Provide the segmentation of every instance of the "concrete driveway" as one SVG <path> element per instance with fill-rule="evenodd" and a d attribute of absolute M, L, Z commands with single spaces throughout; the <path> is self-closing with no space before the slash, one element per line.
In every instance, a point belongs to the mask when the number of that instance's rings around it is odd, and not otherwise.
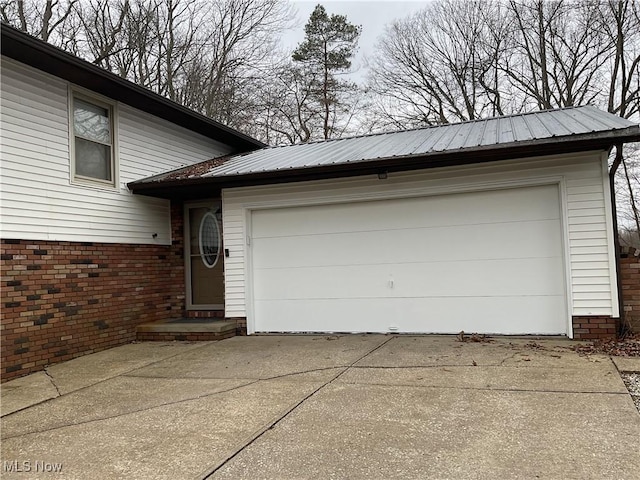
<path fill-rule="evenodd" d="M 640 469 L 640 417 L 611 359 L 605 356 L 578 357 L 567 340 L 495 338 L 490 342 L 458 342 L 455 337 L 433 336 L 348 335 L 344 336 L 253 336 L 208 343 L 148 343 L 132 344 L 73 360 L 2 385 L 2 478 L 144 479 L 373 478 L 598 478 L 636 478 Z"/>

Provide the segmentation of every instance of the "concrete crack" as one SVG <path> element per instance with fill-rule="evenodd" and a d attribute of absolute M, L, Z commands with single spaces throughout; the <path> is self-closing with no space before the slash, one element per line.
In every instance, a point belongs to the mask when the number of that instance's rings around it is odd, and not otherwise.
<path fill-rule="evenodd" d="M 48 369 L 48 367 L 45 367 L 43 371 L 44 371 L 45 374 L 49 379 L 51 383 L 54 387 L 58 395 L 58 397 L 62 396 L 62 394 L 57 386 L 53 377 L 49 372 Z"/>
<path fill-rule="evenodd" d="M 195 478 L 199 480 L 206 480 L 211 479 L 214 474 L 222 468 L 230 461 L 254 443 L 268 431 L 273 429 L 293 412 L 309 399 L 315 395 L 321 390 L 331 384 L 356 364 L 385 345 L 395 337 L 391 336 L 383 342 L 367 352 L 363 355 L 345 367 L 337 374 L 297 402 L 275 420 L 261 429 L 254 435 L 240 448 L 212 468 Z M 339 367 L 331 367 L 334 368 L 341 368 Z"/>
<path fill-rule="evenodd" d="M 521 352 L 516 352 L 504 358 L 503 359 L 500 363 L 499 366 L 503 366 L 505 363 L 507 361 L 516 358 L 514 357 L 520 353 Z"/>
<path fill-rule="evenodd" d="M 23 437 L 29 435 L 43 433 L 61 429 L 64 428 L 76 426 L 117 418 L 148 411 L 162 407 L 174 405 L 202 399 L 229 392 L 243 388 L 254 384 L 261 381 L 257 379 L 248 383 L 227 389 L 169 402 L 162 403 L 160 404 L 112 415 L 82 421 L 43 429 L 24 432 L 19 434 L 2 437 L 2 440 L 6 440 L 10 439 Z"/>
<path fill-rule="evenodd" d="M 135 367 L 122 373 L 103 379 L 99 380 L 94 383 L 89 384 L 68 392 L 63 395 L 58 388 L 54 381 L 52 376 L 49 373 L 45 367 L 44 373 L 49 377 L 58 394 L 58 397 L 50 398 L 33 404 L 1 416 L 4 418 L 10 416 L 56 399 L 66 395 L 87 389 L 121 376 L 135 376 L 133 375 L 128 375 L 129 373 L 164 361 L 186 353 L 187 352 L 180 352 L 163 358 L 144 365 Z M 206 347 L 210 344 L 208 343 L 189 350 L 190 351 Z M 150 377 L 154 379 L 158 377 Z"/>
<path fill-rule="evenodd" d="M 348 368 L 350 365 L 334 365 L 336 366 L 325 367 L 294 372 L 262 378 L 250 377 L 233 377 L 234 379 L 245 380 L 265 381 L 289 377 L 299 375 L 338 369 Z M 135 374 L 123 374 L 122 376 L 130 378 L 161 379 L 177 379 L 200 380 L 225 380 L 229 379 L 228 377 L 210 376 L 187 377 L 183 376 L 164 376 Z"/>
<path fill-rule="evenodd" d="M 355 369 L 362 369 L 360 370 L 369 369 L 392 370 L 421 369 L 455 368 L 467 368 L 475 365 L 469 364 L 438 364 L 436 365 L 413 365 L 401 366 L 395 365 L 383 366 L 377 365 L 379 366 L 371 365 L 370 366 L 364 365 L 354 365 L 347 368 Z M 499 365 L 479 365 L 484 368 L 491 367 L 496 367 Z"/>

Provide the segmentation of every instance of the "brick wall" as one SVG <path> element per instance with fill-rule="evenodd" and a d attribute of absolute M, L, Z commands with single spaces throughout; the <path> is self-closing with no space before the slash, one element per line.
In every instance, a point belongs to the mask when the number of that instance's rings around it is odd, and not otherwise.
<path fill-rule="evenodd" d="M 224 310 L 190 310 L 186 312 L 186 317 L 191 318 L 224 318 Z"/>
<path fill-rule="evenodd" d="M 609 316 L 586 316 L 582 317 L 572 316 L 574 338 L 580 340 L 587 340 L 608 339 L 615 338 L 617 330 L 617 324 L 618 320 Z"/>
<path fill-rule="evenodd" d="M 640 250 L 632 247 L 622 247 L 620 253 L 620 269 L 624 310 L 624 322 L 633 332 L 640 333 Z M 620 320 L 605 316 L 586 316 L 584 317 L 573 317 L 574 338 L 579 339 L 587 339 L 591 340 L 598 339 L 614 338 L 619 326 Z"/>
<path fill-rule="evenodd" d="M 247 324 L 246 317 L 227 317 L 226 320 L 235 322 L 236 324 L 236 334 L 239 335 L 247 335 Z"/>
<path fill-rule="evenodd" d="M 624 307 L 624 319 L 628 326 L 636 333 L 640 333 L 640 249 L 626 247 L 621 249 L 620 256 L 620 268 L 622 284 L 622 292 Z"/>
<path fill-rule="evenodd" d="M 1 240 L 1 296 L 2 322 L 1 375 L 2 381 L 43 369 L 46 365 L 133 341 L 136 335 L 135 327 L 141 323 L 183 316 L 185 311 L 183 244 L 183 220 L 182 205 L 176 202 L 171 209 L 173 242 L 171 246 L 136 245 L 18 240 Z"/>
<path fill-rule="evenodd" d="M 188 341 L 192 342 L 203 341 L 216 341 L 230 338 L 236 335 L 235 331 L 223 332 L 219 333 L 209 332 L 187 333 L 154 332 L 138 332 L 137 339 L 140 341 L 162 341 L 166 342 L 175 341 Z"/>

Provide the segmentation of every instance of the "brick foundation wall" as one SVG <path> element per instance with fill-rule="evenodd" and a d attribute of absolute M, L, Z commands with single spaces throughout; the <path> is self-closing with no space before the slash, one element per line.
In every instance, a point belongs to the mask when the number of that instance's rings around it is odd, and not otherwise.
<path fill-rule="evenodd" d="M 191 333 L 149 332 L 139 332 L 137 338 L 139 341 L 208 341 L 221 340 L 235 336 L 235 331 L 230 332 L 220 333 L 207 332 Z"/>
<path fill-rule="evenodd" d="M 186 312 L 186 318 L 224 318 L 224 310 L 202 311 L 204 310 L 190 310 Z"/>
<path fill-rule="evenodd" d="M 183 220 L 182 205 L 176 202 L 171 209 L 173 243 L 169 246 L 17 240 L 1 240 L 1 297 L 2 316 L 1 377 L 3 381 L 43 369 L 47 365 L 130 342 L 136 338 L 136 326 L 142 323 L 183 316 L 185 310 L 183 244 Z"/>
<path fill-rule="evenodd" d="M 572 318 L 574 338 L 578 340 L 587 340 L 608 339 L 615 338 L 617 330 L 617 326 L 618 320 L 609 316 L 586 316 L 582 317 L 574 316 Z"/>
<path fill-rule="evenodd" d="M 630 327 L 633 332 L 640 333 L 640 249 L 636 249 L 631 247 L 623 247 L 620 252 L 620 268 L 624 309 L 624 318 L 626 325 Z"/>
<path fill-rule="evenodd" d="M 239 335 L 247 335 L 247 324 L 246 317 L 229 317 L 225 319 L 229 321 L 234 321 L 236 324 L 236 334 Z"/>

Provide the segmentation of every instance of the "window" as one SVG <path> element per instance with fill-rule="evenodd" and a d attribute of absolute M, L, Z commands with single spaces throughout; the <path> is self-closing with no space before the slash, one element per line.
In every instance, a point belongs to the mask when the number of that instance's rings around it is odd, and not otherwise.
<path fill-rule="evenodd" d="M 204 264 L 208 268 L 213 268 L 216 264 L 218 260 L 220 251 L 221 239 L 220 231 L 218 221 L 213 213 L 209 211 L 202 218 L 199 229 L 199 242 L 200 256 Z"/>
<path fill-rule="evenodd" d="M 109 185 L 115 185 L 113 114 L 113 106 L 101 101 L 72 92 L 72 147 L 73 153 L 72 165 L 73 179 L 77 180 L 97 182 Z"/>

